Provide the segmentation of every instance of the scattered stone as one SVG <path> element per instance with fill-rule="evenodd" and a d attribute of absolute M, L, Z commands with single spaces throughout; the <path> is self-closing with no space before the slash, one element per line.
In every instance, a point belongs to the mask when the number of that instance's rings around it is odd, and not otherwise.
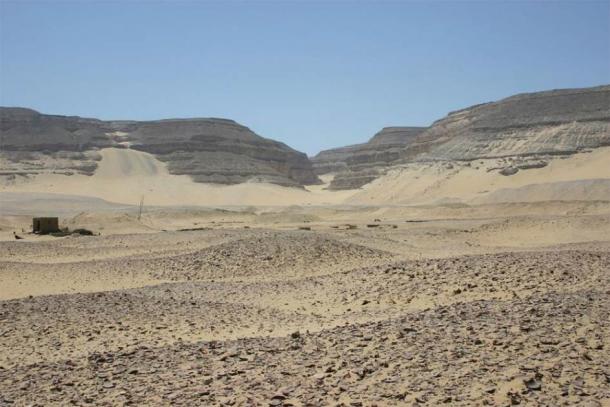
<path fill-rule="evenodd" d="M 520 170 L 516 167 L 507 167 L 499 171 L 500 174 L 506 176 L 510 176 L 515 174 Z"/>

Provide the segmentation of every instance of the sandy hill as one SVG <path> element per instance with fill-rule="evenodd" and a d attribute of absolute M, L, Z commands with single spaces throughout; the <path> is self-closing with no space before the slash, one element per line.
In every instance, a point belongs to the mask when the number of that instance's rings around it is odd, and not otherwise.
<path fill-rule="evenodd" d="M 559 158 L 549 159 L 542 167 L 522 169 L 511 175 L 503 175 L 500 171 L 508 165 L 521 165 L 519 159 L 481 159 L 474 161 L 464 161 L 448 162 L 444 161 L 411 163 L 393 167 L 384 175 L 350 196 L 350 203 L 383 205 L 394 204 L 482 203 L 517 202 L 530 202 L 556 200 L 610 200 L 610 147 L 601 147 L 590 151 L 578 153 Z"/>
<path fill-rule="evenodd" d="M 211 118 L 198 119 L 178 119 L 140 122 L 134 121 L 105 121 L 77 117 L 46 115 L 30 109 L 18 108 L 0 108 L 1 154 L 2 163 L 0 175 L 12 179 L 50 172 L 67 175 L 78 174 L 92 175 L 100 159 L 99 149 L 110 147 L 127 148 L 150 153 L 166 164 L 170 174 L 190 176 L 195 182 L 225 184 L 237 184 L 250 181 L 266 182 L 288 186 L 300 186 L 319 182 L 306 155 L 296 151 L 282 143 L 261 137 L 246 127 L 231 120 Z"/>

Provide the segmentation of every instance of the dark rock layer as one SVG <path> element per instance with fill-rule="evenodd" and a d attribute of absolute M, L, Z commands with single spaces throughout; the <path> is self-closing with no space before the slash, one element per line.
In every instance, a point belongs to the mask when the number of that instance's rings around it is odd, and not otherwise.
<path fill-rule="evenodd" d="M 557 90 L 516 95 L 496 102 L 481 104 L 451 113 L 425 130 L 403 140 L 407 142 L 384 149 L 386 145 L 376 146 L 373 139 L 365 144 L 323 151 L 313 158 L 314 166 L 318 174 L 338 172 L 331 184 L 331 189 L 347 189 L 359 187 L 383 174 L 388 166 L 417 161 L 467 161 L 485 158 L 516 157 L 528 157 L 535 162 L 539 157 L 572 154 L 582 150 L 610 145 L 610 85 L 589 88 Z M 376 148 L 376 154 L 361 153 Z M 383 135 L 385 128 L 377 135 Z"/>
<path fill-rule="evenodd" d="M 479 158 L 489 158 L 511 156 L 523 156 L 541 154 L 571 154 L 584 149 L 610 145 L 610 86 L 601 86 L 592 88 L 557 90 L 516 95 L 499 101 L 475 106 L 451 113 L 446 117 L 434 123 L 422 136 L 423 141 L 430 143 L 428 151 L 419 158 L 428 159 L 471 160 Z"/>
<path fill-rule="evenodd" d="M 58 155 L 90 153 L 98 149 L 108 147 L 131 148 L 150 153 L 168 164 L 169 171 L 174 174 L 189 175 L 197 182 L 233 184 L 249 181 L 269 182 L 289 186 L 300 186 L 319 182 L 306 155 L 294 150 L 282 143 L 261 137 L 245 127 L 231 120 L 210 118 L 200 119 L 177 119 L 141 122 L 133 121 L 105 121 L 76 117 L 45 115 L 29 109 L 17 108 L 0 108 L 1 147 L 7 160 L 40 159 L 41 154 L 56 160 Z M 92 174 L 96 167 L 95 160 L 84 156 L 79 163 L 79 157 L 73 156 L 73 161 L 78 162 L 71 169 L 81 173 Z M 87 170 L 78 170 L 79 165 Z"/>
<path fill-rule="evenodd" d="M 422 127 L 386 127 L 376 134 L 366 143 L 322 151 L 311 159 L 317 174 L 322 174 L 334 172 L 341 174 L 332 181 L 331 188 L 336 189 L 346 189 L 357 188 L 373 180 L 379 176 L 382 169 L 399 162 L 405 147 L 416 139 L 426 128 Z"/>

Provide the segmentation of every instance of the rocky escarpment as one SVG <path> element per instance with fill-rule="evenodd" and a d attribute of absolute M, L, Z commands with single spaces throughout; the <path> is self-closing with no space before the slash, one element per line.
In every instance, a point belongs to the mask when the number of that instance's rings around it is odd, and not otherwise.
<path fill-rule="evenodd" d="M 509 176 L 521 170 L 544 167 L 554 157 L 569 155 L 583 150 L 610 145 L 610 85 L 590 88 L 557 90 L 516 95 L 496 102 L 481 104 L 451 113 L 393 150 L 391 165 L 422 161 L 471 161 L 477 159 L 498 158 L 498 174 Z M 314 164 L 318 173 L 338 172 L 331 184 L 331 189 L 347 189 L 359 187 L 383 174 L 388 164 L 379 162 L 374 156 L 357 156 L 359 145 L 346 148 L 324 151 L 314 158 Z M 335 163 L 345 162 L 362 161 L 355 165 L 345 165 Z"/>
<path fill-rule="evenodd" d="M 1 141 L 3 151 L 42 151 L 46 152 L 69 151 L 82 151 L 111 146 L 112 142 L 106 133 L 109 125 L 100 120 L 70 116 L 43 115 L 31 109 L 21 108 L 4 108 L 0 109 L 0 119 Z"/>
<path fill-rule="evenodd" d="M 150 153 L 167 163 L 170 173 L 191 176 L 195 182 L 230 184 L 252 181 L 267 182 L 288 186 L 299 186 L 319 182 L 306 155 L 294 150 L 282 143 L 259 136 L 246 127 L 230 120 L 209 118 L 201 119 L 183 119 L 140 122 L 136 121 L 105 121 L 77 117 L 45 115 L 30 109 L 18 108 L 0 108 L 1 130 L 0 138 L 1 152 L 0 160 L 1 175 L 10 178 L 51 172 L 69 175 L 76 174 L 93 175 L 100 157 L 97 150 L 108 147 L 131 148 Z"/>
<path fill-rule="evenodd" d="M 366 143 L 322 151 L 312 158 L 314 169 L 317 174 L 334 173 L 340 174 L 331 182 L 331 189 L 346 189 L 357 188 L 375 179 L 382 173 L 383 169 L 399 162 L 405 147 L 416 139 L 426 128 L 422 127 L 386 127 L 377 133 Z"/>
<path fill-rule="evenodd" d="M 208 182 L 226 184 L 233 184 L 250 181 L 262 181 L 291 186 L 309 184 L 314 184 L 319 182 L 306 155 L 290 148 L 282 143 L 260 137 L 247 128 L 231 120 L 219 119 L 186 119 L 182 120 L 165 120 L 138 124 L 134 130 L 129 133 L 128 138 L 132 148 L 151 153 L 167 163 L 170 173 L 190 175 L 196 182 Z"/>
<path fill-rule="evenodd" d="M 479 158 L 489 158 L 515 156 L 570 154 L 584 149 L 610 145 L 610 86 L 601 86 L 592 88 L 557 90 L 516 95 L 496 102 L 479 105 L 451 113 L 446 117 L 436 122 L 422 135 L 424 140 L 432 143 L 429 150 L 418 157 L 420 159 L 471 160 Z"/>
<path fill-rule="evenodd" d="M 49 172 L 67 175 L 80 174 L 91 175 L 95 171 L 99 158 L 98 149 L 112 146 L 114 143 L 106 133 L 108 126 L 100 120 L 77 117 L 46 115 L 41 114 L 33 110 L 24 108 L 9 108 L 1 107 L 0 112 L 0 176 L 12 181 L 17 177 L 24 177 Z"/>

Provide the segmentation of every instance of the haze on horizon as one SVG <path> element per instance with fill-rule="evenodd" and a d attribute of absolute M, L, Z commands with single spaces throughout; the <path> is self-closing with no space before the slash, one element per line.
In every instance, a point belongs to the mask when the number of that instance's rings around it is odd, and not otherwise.
<path fill-rule="evenodd" d="M 415 2 L 377 3 L 370 2 L 298 3 L 262 2 L 101 3 L 4 1 L 0 3 L 0 105 L 29 107 L 47 113 L 113 119 L 147 120 L 180 117 L 222 117 L 236 120 L 263 136 L 281 141 L 312 156 L 321 149 L 362 142 L 386 125 L 426 126 L 450 111 L 519 93 L 559 88 L 584 87 L 610 83 L 610 2 Z"/>

